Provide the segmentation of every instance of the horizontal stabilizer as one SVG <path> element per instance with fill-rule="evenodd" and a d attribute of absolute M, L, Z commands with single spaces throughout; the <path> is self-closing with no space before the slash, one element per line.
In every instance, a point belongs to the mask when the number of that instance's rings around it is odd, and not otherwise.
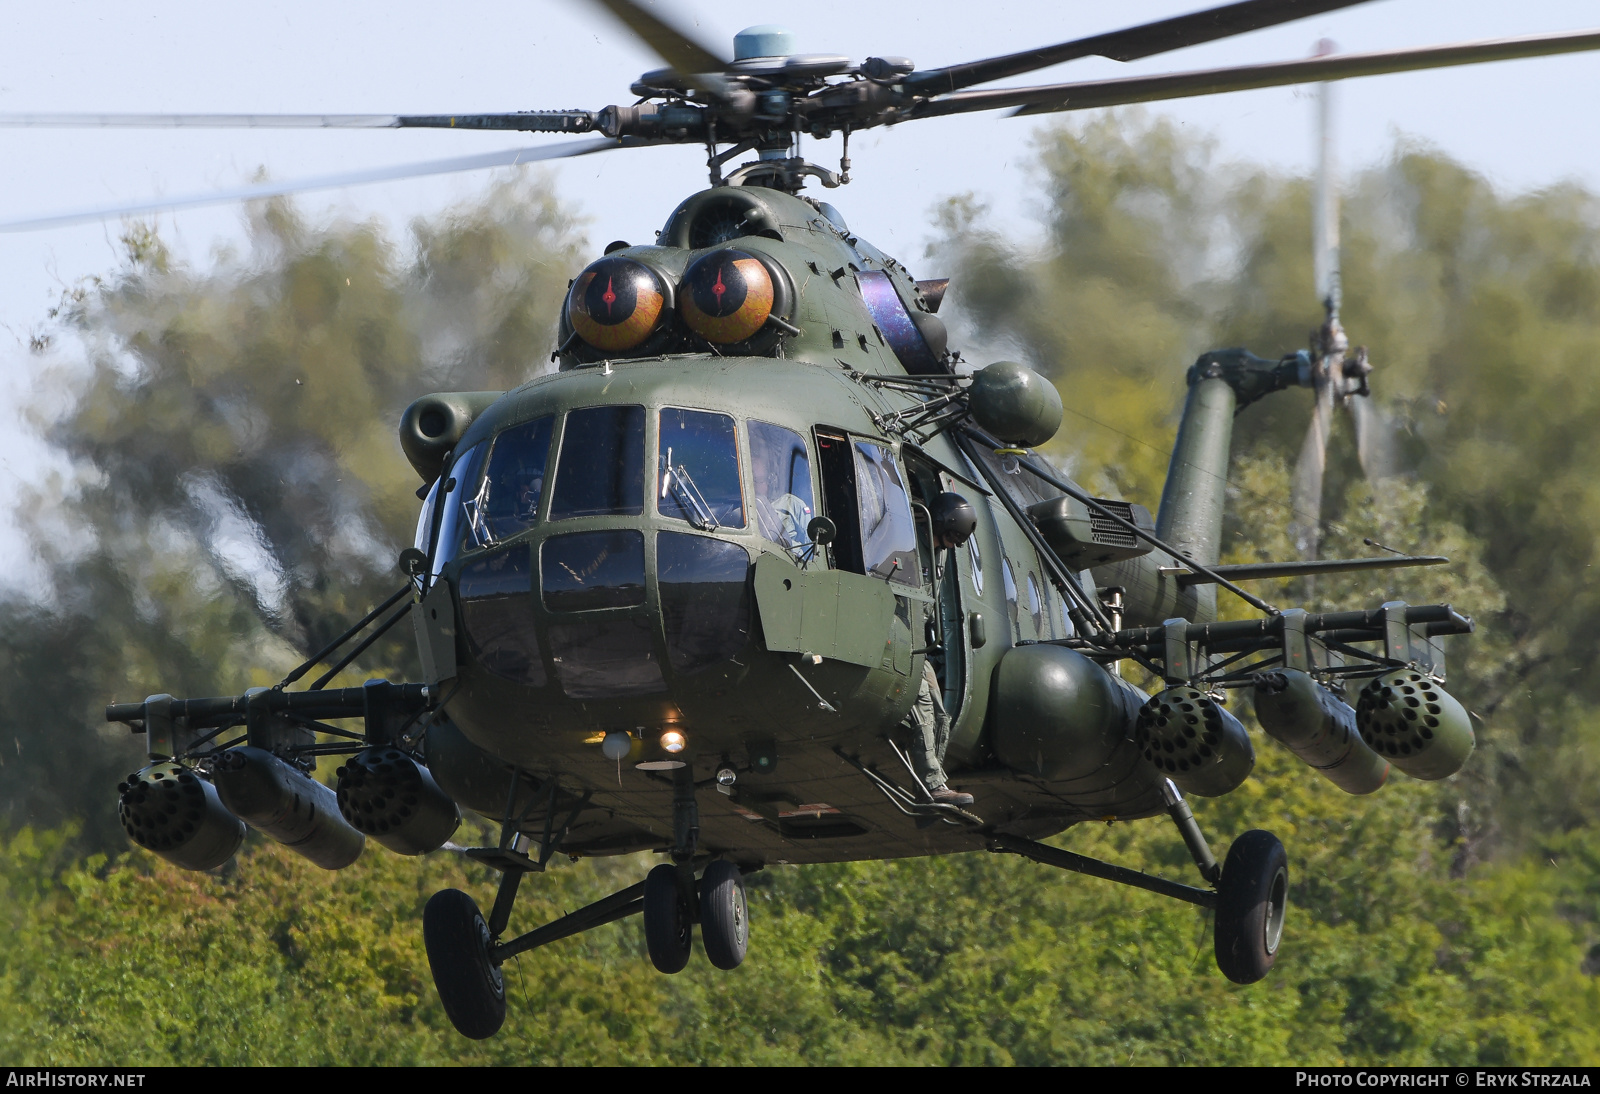
<path fill-rule="evenodd" d="M 1209 568 L 1213 574 L 1233 581 L 1296 577 L 1321 574 L 1447 564 L 1449 559 L 1443 556 L 1394 556 L 1360 559 L 1291 561 L 1252 564 L 1218 565 Z M 1178 573 L 1178 585 L 1183 586 L 1212 583 L 1215 579 L 1213 575 L 1193 573 L 1182 567 L 1163 568 L 1163 573 Z"/>

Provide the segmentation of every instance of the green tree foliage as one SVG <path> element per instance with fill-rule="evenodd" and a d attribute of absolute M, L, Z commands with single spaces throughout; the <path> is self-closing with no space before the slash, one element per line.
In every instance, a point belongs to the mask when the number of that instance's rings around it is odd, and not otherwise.
<path fill-rule="evenodd" d="M 1593 484 L 1600 476 L 1600 449 L 1589 441 L 1600 406 L 1592 372 L 1600 351 L 1600 206 L 1594 196 L 1570 184 L 1530 195 L 1502 196 L 1475 174 L 1423 148 L 1400 144 L 1389 162 L 1350 181 L 1342 225 L 1344 324 L 1353 342 L 1371 348 L 1375 399 L 1395 421 L 1406 474 L 1364 487 L 1345 415 L 1336 424 L 1324 501 L 1329 557 L 1369 554 L 1365 537 L 1418 553 L 1458 554 L 1480 543 L 1485 576 L 1506 592 L 1467 596 L 1472 580 L 1450 589 L 1458 606 L 1479 618 L 1485 632 L 1465 643 L 1452 683 L 1487 729 L 1494 755 L 1478 771 L 1494 784 L 1495 822 L 1516 840 L 1600 822 L 1600 740 L 1594 711 L 1600 594 L 1588 578 L 1600 524 Z M 1133 111 L 1046 131 L 1038 144 L 1050 214 L 1038 247 L 997 236 L 970 198 L 954 199 L 937 211 L 946 233 L 934 250 L 959 276 L 950 289 L 981 341 L 1023 356 L 1061 385 L 1067 414 L 1057 450 L 1089 484 L 1152 504 L 1159 492 L 1182 398 L 1184 365 L 1203 349 L 1244 344 L 1268 358 L 1303 347 L 1322 316 L 1312 279 L 1309 183 L 1244 166 L 1216 163 L 1212 148 Z M 1294 459 L 1311 413 L 1308 391 L 1262 399 L 1237 418 L 1234 451 L 1281 463 Z M 1236 474 L 1228 541 L 1253 557 L 1288 559 L 1286 490 L 1278 479 L 1247 492 Z M 1381 528 L 1346 507 L 1346 498 L 1373 498 L 1387 514 Z M 1425 586 L 1408 574 L 1396 586 L 1414 603 Z"/>
<path fill-rule="evenodd" d="M 102 723 L 105 702 L 139 700 L 158 686 L 183 695 L 221 695 L 272 683 L 400 585 L 393 560 L 412 537 L 417 479 L 399 450 L 394 426 L 407 403 L 430 390 L 510 388 L 540 369 L 579 242 L 568 215 L 538 182 L 525 180 L 496 186 L 477 202 L 414 225 L 404 249 L 372 222 L 312 227 L 282 202 L 251 210 L 247 246 L 202 272 L 173 262 L 157 237 L 137 226 L 125 237 L 129 261 L 104 280 L 79 286 L 63 298 L 35 417 L 49 442 L 71 461 L 72 476 L 36 486 L 25 519 L 47 583 L 39 595 L 9 601 L 0 642 L 0 696 L 13 720 L 16 756 L 0 769 L 0 793 L 11 818 L 37 823 L 84 816 L 92 839 L 120 839 L 105 789 L 138 763 L 136 744 Z M 375 646 L 339 683 L 402 673 L 416 662 L 404 641 Z"/>
<path fill-rule="evenodd" d="M 204 272 L 177 266 L 149 233 L 130 233 L 128 265 L 65 300 L 37 417 L 72 476 L 38 485 L 28 518 L 47 583 L 42 596 L 0 604 L 0 694 L 14 714 L 0 784 L 12 826 L 0 850 L 0 910 L 13 942 L 0 950 L 0 1053 L 22 1063 L 1515 1063 L 1600 1061 L 1600 840 L 1591 759 L 1600 725 L 1584 671 L 1594 658 L 1583 570 L 1598 527 L 1585 485 L 1586 348 L 1600 330 L 1592 199 L 1574 190 L 1509 199 L 1440 157 L 1404 147 L 1390 164 L 1357 180 L 1345 225 L 1348 328 L 1373 349 L 1379 398 L 1405 429 L 1407 475 L 1367 484 L 1340 433 L 1328 485 L 1326 554 L 1365 555 L 1364 539 L 1452 555 L 1451 569 L 1342 576 L 1261 591 L 1314 609 L 1404 599 L 1455 602 L 1485 625 L 1451 650 L 1451 684 L 1479 716 L 1480 750 L 1460 777 L 1432 786 L 1399 775 L 1372 797 L 1346 797 L 1260 733 L 1256 773 L 1232 796 L 1195 805 L 1218 846 L 1252 826 L 1275 831 L 1291 851 L 1292 908 L 1279 965 L 1259 986 L 1236 988 L 1214 969 L 1207 917 L 1194 908 L 1001 855 L 768 870 L 752 876 L 752 957 L 736 972 L 653 973 L 634 919 L 524 955 L 508 967 L 511 1015 L 497 1039 L 470 1043 L 450 1031 L 428 977 L 418 921 L 432 891 L 458 885 L 486 904 L 493 876 L 450 851 L 404 860 L 372 845 L 353 869 L 329 875 L 254 835 L 234 864 L 212 875 L 185 874 L 125 844 L 108 822 L 115 777 L 137 762 L 137 744 L 99 724 L 100 704 L 160 687 L 217 695 L 270 681 L 395 584 L 391 559 L 409 536 L 415 482 L 390 431 L 401 407 L 425 390 L 509 387 L 541 367 L 561 290 L 582 249 L 563 211 L 537 183 L 521 182 L 412 230 L 403 249 L 373 225 L 309 226 L 280 204 L 254 212 L 249 247 Z M 995 236 L 970 198 L 942 207 L 940 253 L 976 339 L 1029 359 L 1059 382 L 1069 414 L 1057 452 L 1093 487 L 1153 502 L 1160 490 L 1187 363 L 1205 347 L 1246 342 L 1263 355 L 1296 349 L 1313 323 L 1306 183 L 1214 162 L 1209 148 L 1129 114 L 1052 130 L 1039 139 L 1046 231 L 1034 250 Z M 1229 561 L 1288 557 L 1288 470 L 1310 407 L 1305 393 L 1286 393 L 1240 415 L 1227 530 Z M 525 883 L 512 927 L 523 930 L 637 880 L 650 863 L 642 856 L 559 864 Z M 1077 850 L 1180 879 L 1194 870 L 1166 824 L 1071 829 L 1060 841 Z M 407 668 L 400 643 L 374 649 L 350 677 Z"/>

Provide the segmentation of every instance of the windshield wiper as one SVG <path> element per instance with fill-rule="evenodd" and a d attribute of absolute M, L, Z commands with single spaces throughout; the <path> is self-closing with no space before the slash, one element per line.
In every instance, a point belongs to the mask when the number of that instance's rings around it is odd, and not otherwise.
<path fill-rule="evenodd" d="M 665 460 L 661 497 L 665 497 L 670 493 L 691 524 L 699 530 L 713 531 L 720 528 L 720 523 L 685 467 L 681 464 L 674 468 L 671 464 L 671 448 L 669 448 Z"/>
<path fill-rule="evenodd" d="M 494 535 L 488 527 L 483 514 L 485 497 L 489 487 L 489 481 L 486 476 L 476 497 L 461 502 L 462 509 L 467 518 L 468 528 L 477 547 L 481 548 L 493 545 L 495 541 Z"/>

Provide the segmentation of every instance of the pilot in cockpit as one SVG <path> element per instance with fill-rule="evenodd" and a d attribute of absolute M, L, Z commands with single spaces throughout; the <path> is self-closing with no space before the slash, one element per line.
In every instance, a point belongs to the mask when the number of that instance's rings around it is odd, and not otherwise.
<path fill-rule="evenodd" d="M 809 560 L 811 544 L 807 529 L 815 514 L 811 474 L 804 441 L 799 434 L 784 427 L 753 421 L 749 424 L 755 489 L 754 508 L 759 529 L 763 537 L 786 548 L 798 561 Z"/>

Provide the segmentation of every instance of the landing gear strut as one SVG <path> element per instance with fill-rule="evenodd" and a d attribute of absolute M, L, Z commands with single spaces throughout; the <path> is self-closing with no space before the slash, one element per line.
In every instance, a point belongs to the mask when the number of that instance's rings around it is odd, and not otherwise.
<path fill-rule="evenodd" d="M 1021 837 L 996 833 L 989 837 L 990 851 L 1017 853 L 1041 863 L 1132 886 L 1214 910 L 1214 949 L 1219 970 L 1234 983 L 1249 984 L 1261 980 L 1271 970 L 1279 950 L 1287 905 L 1288 876 L 1286 852 L 1278 838 L 1263 830 L 1248 830 L 1233 842 L 1225 862 L 1219 866 L 1182 795 L 1169 779 L 1163 789 L 1168 810 L 1203 878 L 1216 889 L 1201 889 L 1090 858 Z"/>
<path fill-rule="evenodd" d="M 698 853 L 698 822 L 693 783 L 686 773 L 674 781 L 674 861 L 655 866 L 645 880 L 516 938 L 502 941 L 523 874 L 540 872 L 558 848 L 567 826 L 555 831 L 548 820 L 537 861 L 521 851 L 524 841 L 509 820 L 498 848 L 470 848 L 468 855 L 504 872 L 489 918 L 485 919 L 470 895 L 454 889 L 437 892 L 424 909 L 424 939 L 434 980 L 448 1017 L 460 1033 L 477 1040 L 492 1036 L 503 1024 L 506 1007 L 502 962 L 518 954 L 642 912 L 649 955 L 658 971 L 674 974 L 685 967 L 692 952 L 695 926 L 699 925 L 708 959 L 719 969 L 734 969 L 745 959 L 748 943 L 748 910 L 741 866 L 723 859 L 710 862 L 697 882 L 694 868 Z M 547 810 L 554 809 L 556 795 L 552 788 Z"/>

